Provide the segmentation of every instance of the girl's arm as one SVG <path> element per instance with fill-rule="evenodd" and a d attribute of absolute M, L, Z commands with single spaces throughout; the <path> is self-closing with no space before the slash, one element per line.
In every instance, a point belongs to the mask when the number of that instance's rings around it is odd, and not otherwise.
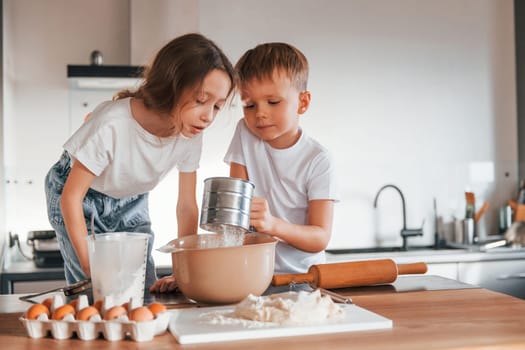
<path fill-rule="evenodd" d="M 197 234 L 198 220 L 198 208 L 196 200 L 196 172 L 187 173 L 179 172 L 179 178 L 178 197 L 176 213 L 177 213 L 178 233 L 178 237 L 186 236 L 193 234 Z M 150 292 L 155 293 L 159 292 L 162 293 L 174 291 L 177 287 L 177 282 L 173 274 L 170 276 L 166 276 L 156 281 L 150 288 Z M 176 270 L 176 263 L 172 256 L 172 269 Z"/>
<path fill-rule="evenodd" d="M 87 276 L 90 276 L 88 251 L 86 239 L 87 235 L 87 229 L 82 204 L 85 196 L 89 188 L 95 177 L 96 176 L 78 161 L 74 161 L 72 168 L 64 186 L 61 198 L 60 205 L 67 233 L 80 263 L 82 269 Z"/>
<path fill-rule="evenodd" d="M 196 198 L 196 182 L 197 176 L 196 172 L 186 173 L 181 172 L 179 175 L 179 182 L 177 207 L 178 237 L 194 234 L 197 234 L 198 222 L 198 208 Z"/>

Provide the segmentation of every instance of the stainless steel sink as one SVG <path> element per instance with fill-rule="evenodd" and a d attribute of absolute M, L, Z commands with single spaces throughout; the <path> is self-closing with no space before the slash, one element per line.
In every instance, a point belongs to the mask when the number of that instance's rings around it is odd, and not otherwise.
<path fill-rule="evenodd" d="M 399 252 L 404 250 L 400 247 L 370 247 L 368 248 L 355 248 L 331 249 L 327 249 L 326 252 L 332 254 L 348 254 L 365 253 L 369 253 L 392 252 Z"/>
<path fill-rule="evenodd" d="M 480 251 L 484 252 L 489 253 L 516 252 L 523 252 L 525 251 L 525 247 L 524 247 L 505 246 L 501 247 L 497 247 L 488 249 L 480 249 Z"/>
<path fill-rule="evenodd" d="M 341 254 L 360 254 L 389 253 L 415 253 L 425 251 L 425 254 L 451 254 L 463 251 L 473 252 L 488 253 L 517 252 L 525 252 L 525 247 L 509 245 L 501 236 L 491 236 L 490 238 L 472 244 L 468 244 L 449 242 L 443 242 L 437 248 L 435 245 L 413 246 L 409 246 L 405 249 L 401 246 L 386 246 L 355 248 L 341 248 L 327 249 L 326 252 L 332 254 L 340 255 Z"/>
<path fill-rule="evenodd" d="M 525 247 L 511 244 L 503 238 L 494 238 L 474 243 L 475 244 L 469 244 L 451 243 L 450 246 L 460 249 L 465 249 L 469 251 L 478 252 L 494 253 L 509 252 L 521 252 L 525 251 Z"/>
<path fill-rule="evenodd" d="M 326 252 L 333 254 L 348 254 L 371 253 L 399 252 L 406 252 L 426 250 L 440 251 L 444 250 L 465 249 L 464 247 L 454 246 L 448 246 L 448 245 L 436 248 L 434 245 L 428 245 L 424 246 L 409 246 L 405 249 L 399 246 L 387 247 L 375 247 L 355 248 L 327 249 Z"/>

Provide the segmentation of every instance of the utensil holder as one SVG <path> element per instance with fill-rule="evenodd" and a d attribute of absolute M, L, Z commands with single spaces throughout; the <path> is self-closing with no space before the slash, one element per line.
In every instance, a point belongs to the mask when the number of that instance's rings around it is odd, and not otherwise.
<path fill-rule="evenodd" d="M 525 221 L 525 204 L 519 204 L 515 201 L 509 201 L 509 205 L 512 209 L 514 213 L 513 214 L 513 222 L 518 222 Z"/>
<path fill-rule="evenodd" d="M 475 243 L 477 239 L 476 228 L 476 224 L 474 218 L 468 218 L 461 220 L 456 220 L 454 227 L 454 239 L 455 243 L 470 245 Z"/>

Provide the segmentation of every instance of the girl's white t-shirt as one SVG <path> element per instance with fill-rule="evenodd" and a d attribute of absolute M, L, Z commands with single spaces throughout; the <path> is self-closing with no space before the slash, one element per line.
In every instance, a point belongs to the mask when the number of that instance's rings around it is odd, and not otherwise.
<path fill-rule="evenodd" d="M 189 138 L 178 136 L 162 138 L 147 132 L 132 116 L 130 103 L 131 97 L 119 100 L 104 102 L 95 108 L 90 117 L 64 144 L 64 149 L 70 154 L 74 161 L 78 160 L 96 176 L 90 188 L 115 198 L 122 198 L 149 192 L 175 167 L 181 172 L 193 172 L 198 168 L 202 149 L 202 134 Z"/>
<path fill-rule="evenodd" d="M 246 126 L 242 118 L 238 124 L 230 145 L 224 159 L 227 164 L 234 162 L 245 166 L 247 170 L 249 181 L 255 185 L 254 196 L 265 198 L 273 215 L 291 223 L 305 225 L 307 221 L 308 201 L 313 200 L 338 200 L 334 167 L 327 149 L 301 131 L 301 135 L 298 141 L 292 146 L 286 149 L 275 149 L 251 133 Z M 279 242 L 276 249 L 276 258 L 275 273 L 305 273 L 311 265 L 325 262 L 325 252 L 311 253 L 299 250 L 283 242 Z"/>

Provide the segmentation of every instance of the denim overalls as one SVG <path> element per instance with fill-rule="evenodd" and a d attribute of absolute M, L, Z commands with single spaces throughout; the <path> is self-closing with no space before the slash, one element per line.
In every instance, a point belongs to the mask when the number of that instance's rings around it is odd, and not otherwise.
<path fill-rule="evenodd" d="M 137 232 L 149 234 L 148 245 L 148 254 L 145 283 L 145 299 L 149 294 L 148 289 L 156 280 L 155 266 L 151 253 L 154 239 L 154 235 L 151 229 L 151 222 L 149 217 L 148 200 L 148 193 L 119 199 L 113 198 L 92 189 L 89 189 L 83 201 L 83 210 L 86 223 L 89 232 L 92 212 L 95 207 L 96 211 L 94 215 L 95 233 L 122 232 Z M 71 169 L 71 158 L 65 150 L 60 159 L 49 171 L 45 179 L 45 186 L 48 214 L 48 218 L 52 227 L 56 232 L 61 253 L 64 260 L 65 277 L 68 284 L 71 284 L 86 279 L 67 233 L 60 207 L 60 201 L 64 184 Z"/>

